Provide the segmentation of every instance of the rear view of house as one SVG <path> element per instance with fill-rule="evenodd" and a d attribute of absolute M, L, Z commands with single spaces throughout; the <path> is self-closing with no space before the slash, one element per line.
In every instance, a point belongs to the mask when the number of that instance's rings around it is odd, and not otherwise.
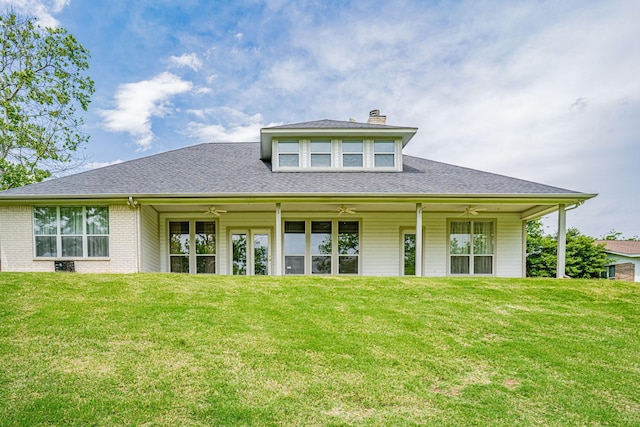
<path fill-rule="evenodd" d="M 79 272 L 158 272 L 258 275 L 403 275 L 436 276 L 475 275 L 510 277 L 525 276 L 525 221 L 559 210 L 562 230 L 565 210 L 595 196 L 405 155 L 402 149 L 414 138 L 417 128 L 386 125 L 386 118 L 374 109 L 368 122 L 322 120 L 261 129 L 259 142 L 201 144 L 6 191 L 0 193 L 0 268 L 4 271 L 51 271 L 65 268 Z"/>

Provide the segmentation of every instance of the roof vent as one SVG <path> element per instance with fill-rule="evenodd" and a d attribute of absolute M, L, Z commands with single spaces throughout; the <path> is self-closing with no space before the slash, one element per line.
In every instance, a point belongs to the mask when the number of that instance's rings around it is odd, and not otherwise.
<path fill-rule="evenodd" d="M 380 110 L 376 109 L 370 111 L 369 115 L 368 124 L 371 124 L 386 125 L 386 116 L 380 115 Z"/>

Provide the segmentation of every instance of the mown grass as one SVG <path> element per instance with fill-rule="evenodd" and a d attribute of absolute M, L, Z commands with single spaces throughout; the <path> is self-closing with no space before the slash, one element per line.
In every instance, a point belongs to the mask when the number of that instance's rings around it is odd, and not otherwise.
<path fill-rule="evenodd" d="M 312 278 L 242 278 L 153 274 L 127 275 L 25 274 L 1 273 L 0 278 L 0 425 L 394 425 L 640 425 L 640 285 L 611 281 L 504 279 Z"/>

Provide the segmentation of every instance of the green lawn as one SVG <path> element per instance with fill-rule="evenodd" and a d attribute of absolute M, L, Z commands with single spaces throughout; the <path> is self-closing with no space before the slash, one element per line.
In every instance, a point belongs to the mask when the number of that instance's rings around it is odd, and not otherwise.
<path fill-rule="evenodd" d="M 494 279 L 318 278 L 242 278 L 156 274 L 140 275 L 22 274 L 0 273 L 0 425 L 204 425 L 506 425 L 640 425 L 640 285 L 613 281 Z"/>

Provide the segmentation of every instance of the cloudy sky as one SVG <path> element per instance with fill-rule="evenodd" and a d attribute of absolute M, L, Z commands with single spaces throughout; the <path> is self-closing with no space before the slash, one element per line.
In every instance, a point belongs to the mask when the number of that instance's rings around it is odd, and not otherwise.
<path fill-rule="evenodd" d="M 36 16 L 42 24 L 67 28 L 92 54 L 90 73 L 97 90 L 86 119 L 88 166 L 94 167 L 203 142 L 230 141 L 258 141 L 260 127 L 322 119 L 366 121 L 370 109 L 380 109 L 388 118 L 387 124 L 419 127 L 418 133 L 404 152 L 408 154 L 600 195 L 567 215 L 569 225 L 597 238 L 614 228 L 628 237 L 640 234 L 640 38 L 640 2 L 636 0 L 434 1 L 302 1 L 266 0 L 228 1 L 182 0 L 178 1 L 0 0 L 0 7 Z"/>

